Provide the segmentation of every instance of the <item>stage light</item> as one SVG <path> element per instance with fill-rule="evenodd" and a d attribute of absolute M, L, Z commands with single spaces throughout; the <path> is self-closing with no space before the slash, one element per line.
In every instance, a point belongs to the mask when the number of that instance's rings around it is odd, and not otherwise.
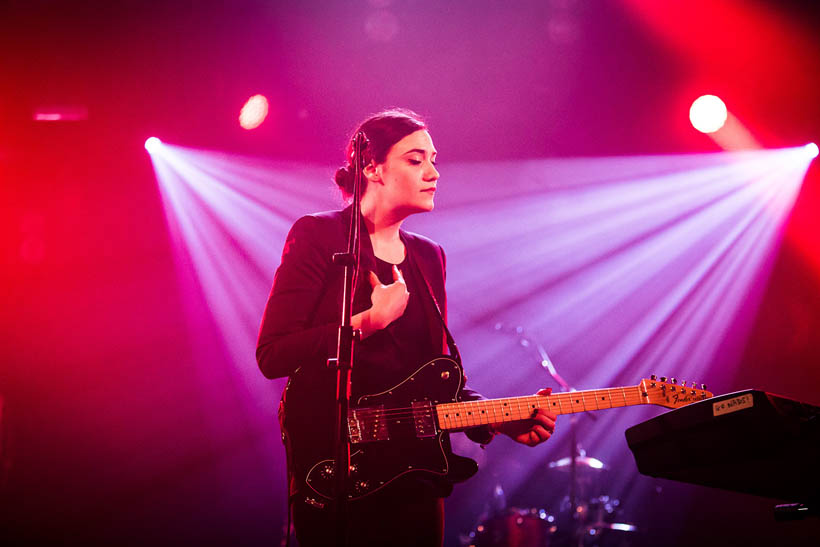
<path fill-rule="evenodd" d="M 151 154 L 155 153 L 159 150 L 162 145 L 162 141 L 156 137 L 149 137 L 145 142 L 145 149 Z"/>
<path fill-rule="evenodd" d="M 268 114 L 269 106 L 267 99 L 260 93 L 249 98 L 241 110 L 239 116 L 239 123 L 244 129 L 249 130 L 256 128 L 263 123 Z"/>
<path fill-rule="evenodd" d="M 84 105 L 41 105 L 36 108 L 33 113 L 33 121 L 83 121 L 88 119 L 88 108 Z"/>
<path fill-rule="evenodd" d="M 726 106 L 721 99 L 713 95 L 703 95 L 694 101 L 690 108 L 690 120 L 693 126 L 698 130 L 704 133 L 712 133 L 722 128 L 727 119 L 728 113 Z"/>
<path fill-rule="evenodd" d="M 819 152 L 817 144 L 813 143 L 806 144 L 804 148 L 806 152 L 810 158 L 815 158 L 818 156 L 818 152 Z"/>

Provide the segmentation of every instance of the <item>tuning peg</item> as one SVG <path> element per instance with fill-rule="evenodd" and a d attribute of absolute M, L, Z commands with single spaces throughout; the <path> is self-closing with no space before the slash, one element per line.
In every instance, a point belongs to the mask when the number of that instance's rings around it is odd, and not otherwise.
<path fill-rule="evenodd" d="M 661 376 L 660 379 L 660 381 L 665 383 L 667 379 L 665 376 Z"/>
<path fill-rule="evenodd" d="M 701 389 L 705 391 L 707 390 L 707 388 L 706 384 L 701 384 Z"/>
<path fill-rule="evenodd" d="M 650 375 L 650 379 L 653 381 L 657 380 L 657 378 L 655 374 L 651 374 L 653 375 Z"/>
<path fill-rule="evenodd" d="M 670 381 L 673 385 L 676 384 L 677 384 L 677 382 L 676 378 L 672 377 L 670 380 Z"/>
<path fill-rule="evenodd" d="M 686 387 L 686 381 L 682 380 L 680 382 L 681 387 Z"/>

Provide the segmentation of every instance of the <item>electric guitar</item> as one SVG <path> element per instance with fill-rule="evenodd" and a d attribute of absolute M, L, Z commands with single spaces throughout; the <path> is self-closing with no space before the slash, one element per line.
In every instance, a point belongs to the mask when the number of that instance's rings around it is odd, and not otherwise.
<path fill-rule="evenodd" d="M 529 419 L 541 407 L 556 415 L 648 404 L 674 409 L 711 397 L 713 393 L 660 378 L 643 379 L 638 385 L 554 394 L 468 401 L 457 400 L 464 381 L 461 365 L 449 357 L 439 357 L 425 364 L 403 381 L 384 391 L 363 396 L 352 402 L 348 417 L 348 433 L 351 446 L 349 500 L 355 500 L 376 492 L 398 478 L 409 473 L 420 473 L 447 478 L 450 482 L 460 482 L 474 475 L 478 468 L 473 460 L 452 454 L 447 433 L 483 425 Z M 334 464 L 331 442 L 317 442 L 317 439 L 332 439 L 332 429 L 317 430 L 319 422 L 314 409 L 302 402 L 311 395 L 303 392 L 297 405 L 286 391 L 283 426 L 296 481 L 303 481 L 315 495 L 326 500 L 332 499 L 334 484 Z M 323 506 L 324 502 L 311 498 L 314 505 Z"/>

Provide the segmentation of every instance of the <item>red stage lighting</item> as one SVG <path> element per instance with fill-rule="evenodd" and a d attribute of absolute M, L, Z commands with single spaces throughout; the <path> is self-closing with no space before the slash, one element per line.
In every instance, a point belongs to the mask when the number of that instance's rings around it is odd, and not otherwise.
<path fill-rule="evenodd" d="M 712 133 L 717 131 L 723 127 L 728 117 L 728 112 L 725 104 L 721 99 L 713 95 L 703 95 L 694 101 L 690 108 L 690 120 L 693 126 L 698 130 L 704 133 Z"/>
<path fill-rule="evenodd" d="M 151 154 L 152 154 L 158 151 L 162 145 L 162 143 L 160 139 L 156 137 L 149 137 L 145 142 L 145 149 Z"/>
<path fill-rule="evenodd" d="M 268 113 L 269 107 L 267 99 L 260 93 L 249 98 L 241 110 L 239 117 L 239 122 L 242 127 L 247 130 L 254 129 L 263 123 Z"/>
<path fill-rule="evenodd" d="M 817 157 L 820 150 L 818 149 L 818 145 L 812 142 L 808 144 L 804 147 L 806 151 L 810 158 L 812 158 L 812 159 Z"/>

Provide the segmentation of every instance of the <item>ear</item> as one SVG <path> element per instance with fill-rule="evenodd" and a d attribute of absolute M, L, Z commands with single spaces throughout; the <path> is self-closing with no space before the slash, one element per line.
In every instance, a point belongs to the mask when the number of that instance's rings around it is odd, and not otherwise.
<path fill-rule="evenodd" d="M 376 166 L 372 160 L 369 164 L 364 167 L 363 172 L 369 183 L 382 183 L 381 172 L 381 166 Z"/>

